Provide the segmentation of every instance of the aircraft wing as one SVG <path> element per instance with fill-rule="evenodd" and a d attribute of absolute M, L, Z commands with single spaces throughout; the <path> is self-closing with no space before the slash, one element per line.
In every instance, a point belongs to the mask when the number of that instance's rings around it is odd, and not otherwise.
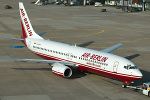
<path fill-rule="evenodd" d="M 115 50 L 121 46 L 124 45 L 120 43 L 118 44 L 117 44 L 108 48 L 101 50 L 103 52 L 109 53 Z"/>
<path fill-rule="evenodd" d="M 75 67 L 77 67 L 77 64 L 65 61 L 61 61 L 49 60 L 33 59 L 24 59 L 10 58 L 0 58 L 0 59 L 5 60 L 19 61 L 26 62 L 31 62 L 44 63 L 59 63 L 70 66 Z"/>
<path fill-rule="evenodd" d="M 9 39 L 20 40 L 24 41 L 25 40 L 20 38 L 16 38 L 6 37 L 0 37 L 1 38 Z"/>

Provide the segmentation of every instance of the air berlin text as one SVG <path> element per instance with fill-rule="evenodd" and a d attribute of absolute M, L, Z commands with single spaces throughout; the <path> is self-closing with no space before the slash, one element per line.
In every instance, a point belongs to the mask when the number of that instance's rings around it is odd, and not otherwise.
<path fill-rule="evenodd" d="M 32 32 L 30 28 L 29 22 L 28 22 L 27 18 L 25 18 L 25 14 L 23 10 L 24 9 L 19 9 L 21 10 L 22 18 L 24 18 L 23 20 L 27 29 L 27 30 L 29 34 L 29 36 L 32 36 L 33 35 Z"/>
<path fill-rule="evenodd" d="M 99 61 L 103 62 L 107 62 L 105 61 L 109 58 L 108 57 L 104 57 L 99 55 L 88 53 L 84 53 L 81 57 L 85 58 Z"/>

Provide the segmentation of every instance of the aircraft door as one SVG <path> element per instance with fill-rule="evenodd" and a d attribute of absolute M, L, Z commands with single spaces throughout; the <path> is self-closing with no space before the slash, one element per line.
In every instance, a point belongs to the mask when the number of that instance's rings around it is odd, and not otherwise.
<path fill-rule="evenodd" d="M 71 53 L 67 53 L 67 59 L 68 59 L 72 60 L 73 56 L 73 54 Z"/>
<path fill-rule="evenodd" d="M 117 74 L 117 71 L 119 63 L 120 62 L 116 61 L 113 66 L 113 72 L 116 72 Z"/>

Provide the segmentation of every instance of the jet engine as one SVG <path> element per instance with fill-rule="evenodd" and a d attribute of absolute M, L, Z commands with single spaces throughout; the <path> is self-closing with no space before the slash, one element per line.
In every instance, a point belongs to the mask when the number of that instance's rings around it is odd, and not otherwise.
<path fill-rule="evenodd" d="M 68 67 L 62 64 L 59 63 L 55 63 L 51 65 L 52 67 L 52 72 L 57 75 L 62 77 L 67 78 L 71 77 L 72 73 L 72 72 L 71 68 Z"/>

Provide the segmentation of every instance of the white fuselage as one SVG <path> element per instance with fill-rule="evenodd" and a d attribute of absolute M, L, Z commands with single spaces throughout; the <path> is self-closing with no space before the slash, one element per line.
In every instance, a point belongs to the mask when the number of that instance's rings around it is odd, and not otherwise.
<path fill-rule="evenodd" d="M 124 81 L 133 81 L 141 78 L 142 76 L 141 72 L 139 70 L 134 63 L 122 57 L 108 53 L 98 51 L 90 49 L 80 47 L 66 44 L 42 39 L 26 38 L 26 44 L 29 49 L 34 53 L 45 59 L 51 60 L 66 61 L 75 63 L 78 65 L 78 69 L 92 72 L 104 75 L 110 77 L 118 79 Z M 129 69 L 124 66 L 129 66 L 129 65 L 133 67 Z"/>

